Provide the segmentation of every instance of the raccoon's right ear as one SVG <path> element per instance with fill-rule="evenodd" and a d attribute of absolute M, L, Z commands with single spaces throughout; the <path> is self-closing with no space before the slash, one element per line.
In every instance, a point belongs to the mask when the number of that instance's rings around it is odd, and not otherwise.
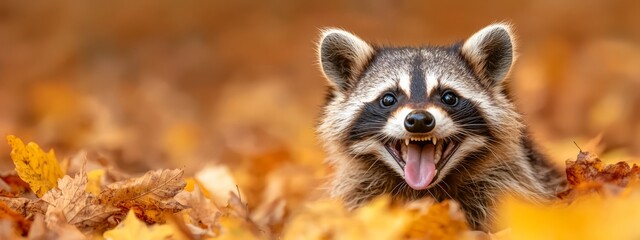
<path fill-rule="evenodd" d="M 470 64 L 474 71 L 481 79 L 484 84 L 491 87 L 495 86 L 505 79 L 510 70 L 515 58 L 514 36 L 509 24 L 501 23 L 490 25 L 482 29 L 466 40 L 461 49 L 462 54 Z"/>
<path fill-rule="evenodd" d="M 342 92 L 346 91 L 352 86 L 364 69 L 369 61 L 375 53 L 375 49 L 370 45 L 356 36 L 348 32 L 338 29 L 327 29 L 322 31 L 321 39 L 318 46 L 319 60 L 324 74 L 331 85 Z"/>

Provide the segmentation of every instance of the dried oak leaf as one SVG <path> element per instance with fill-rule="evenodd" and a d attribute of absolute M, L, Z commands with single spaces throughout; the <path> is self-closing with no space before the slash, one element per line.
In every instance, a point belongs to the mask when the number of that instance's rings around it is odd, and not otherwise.
<path fill-rule="evenodd" d="M 90 193 L 86 192 L 86 188 L 88 180 L 85 172 L 82 171 L 73 178 L 65 176 L 58 182 L 58 187 L 53 189 L 43 196 L 42 200 L 46 201 L 49 205 L 46 212 L 46 221 L 48 226 L 52 226 L 56 223 L 52 220 L 63 217 L 66 222 L 76 227 L 84 232 L 88 232 L 102 229 L 110 227 L 114 221 L 108 221 L 113 215 L 122 214 L 122 210 L 112 206 L 101 204 L 93 204 L 94 196 Z"/>
<path fill-rule="evenodd" d="M 185 206 L 177 202 L 173 197 L 183 190 L 186 184 L 183 178 L 184 173 L 182 169 L 178 169 L 170 170 L 167 169 L 151 171 L 140 177 L 117 182 L 107 185 L 94 202 L 101 204 L 129 209 L 134 208 L 144 211 L 160 211 L 169 210 L 175 212 L 185 209 Z"/>
<path fill-rule="evenodd" d="M 559 198 L 567 199 L 592 192 L 600 192 L 600 193 L 617 195 L 632 181 L 636 181 L 640 180 L 640 168 L 636 165 L 630 166 L 625 162 L 619 162 L 615 164 L 604 164 L 596 155 L 581 151 L 578 155 L 576 161 L 567 160 L 566 165 L 566 170 L 567 180 L 569 184 L 569 188 L 562 192 L 558 193 Z"/>
<path fill-rule="evenodd" d="M 124 221 L 120 223 L 117 227 L 111 230 L 104 232 L 103 237 L 106 239 L 131 240 L 152 239 L 166 239 L 172 236 L 174 232 L 174 230 L 171 226 L 167 225 L 156 225 L 148 226 L 143 222 L 138 219 L 133 211 L 129 211 Z"/>
<path fill-rule="evenodd" d="M 38 197 L 42 197 L 49 190 L 57 186 L 57 180 L 64 175 L 60 168 L 58 161 L 56 159 L 53 149 L 46 153 L 35 143 L 31 142 L 25 146 L 22 140 L 10 134 L 7 138 L 9 144 L 12 148 L 10 155 L 15 165 L 15 169 L 21 179 L 28 183 L 33 192 L 35 192 Z"/>

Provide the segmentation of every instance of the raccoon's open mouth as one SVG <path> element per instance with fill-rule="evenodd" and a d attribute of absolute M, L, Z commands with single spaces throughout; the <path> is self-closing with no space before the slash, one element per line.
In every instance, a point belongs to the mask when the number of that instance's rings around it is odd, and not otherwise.
<path fill-rule="evenodd" d="M 384 146 L 403 170 L 405 180 L 409 186 L 417 190 L 427 189 L 432 184 L 437 177 L 439 172 L 447 163 L 459 145 L 453 141 L 438 139 L 430 137 L 420 137 L 416 138 L 412 138 L 387 142 Z"/>

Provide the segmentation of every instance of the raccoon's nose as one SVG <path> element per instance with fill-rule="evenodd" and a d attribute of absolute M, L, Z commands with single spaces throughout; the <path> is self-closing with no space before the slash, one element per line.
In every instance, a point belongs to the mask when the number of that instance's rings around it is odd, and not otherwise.
<path fill-rule="evenodd" d="M 416 110 L 408 114 L 404 122 L 405 129 L 410 132 L 415 133 L 427 133 L 431 131 L 435 126 L 435 120 L 433 116 L 429 112 L 425 111 Z"/>

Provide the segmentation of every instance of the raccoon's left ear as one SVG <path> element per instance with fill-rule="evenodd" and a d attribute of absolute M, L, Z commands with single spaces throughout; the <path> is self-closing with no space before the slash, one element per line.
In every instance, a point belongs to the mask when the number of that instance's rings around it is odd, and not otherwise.
<path fill-rule="evenodd" d="M 514 61 L 514 47 L 513 36 L 511 28 L 508 24 L 499 23 L 490 25 L 482 29 L 466 40 L 461 49 L 462 54 L 470 64 L 474 71 L 485 85 L 492 87 L 504 80 L 510 69 Z"/>
<path fill-rule="evenodd" d="M 356 78 L 360 75 L 375 52 L 374 48 L 370 45 L 356 36 L 348 32 L 338 29 L 327 29 L 322 31 L 322 36 L 318 46 L 319 59 L 323 72 L 331 85 L 341 92 L 347 91 L 357 80 Z"/>

